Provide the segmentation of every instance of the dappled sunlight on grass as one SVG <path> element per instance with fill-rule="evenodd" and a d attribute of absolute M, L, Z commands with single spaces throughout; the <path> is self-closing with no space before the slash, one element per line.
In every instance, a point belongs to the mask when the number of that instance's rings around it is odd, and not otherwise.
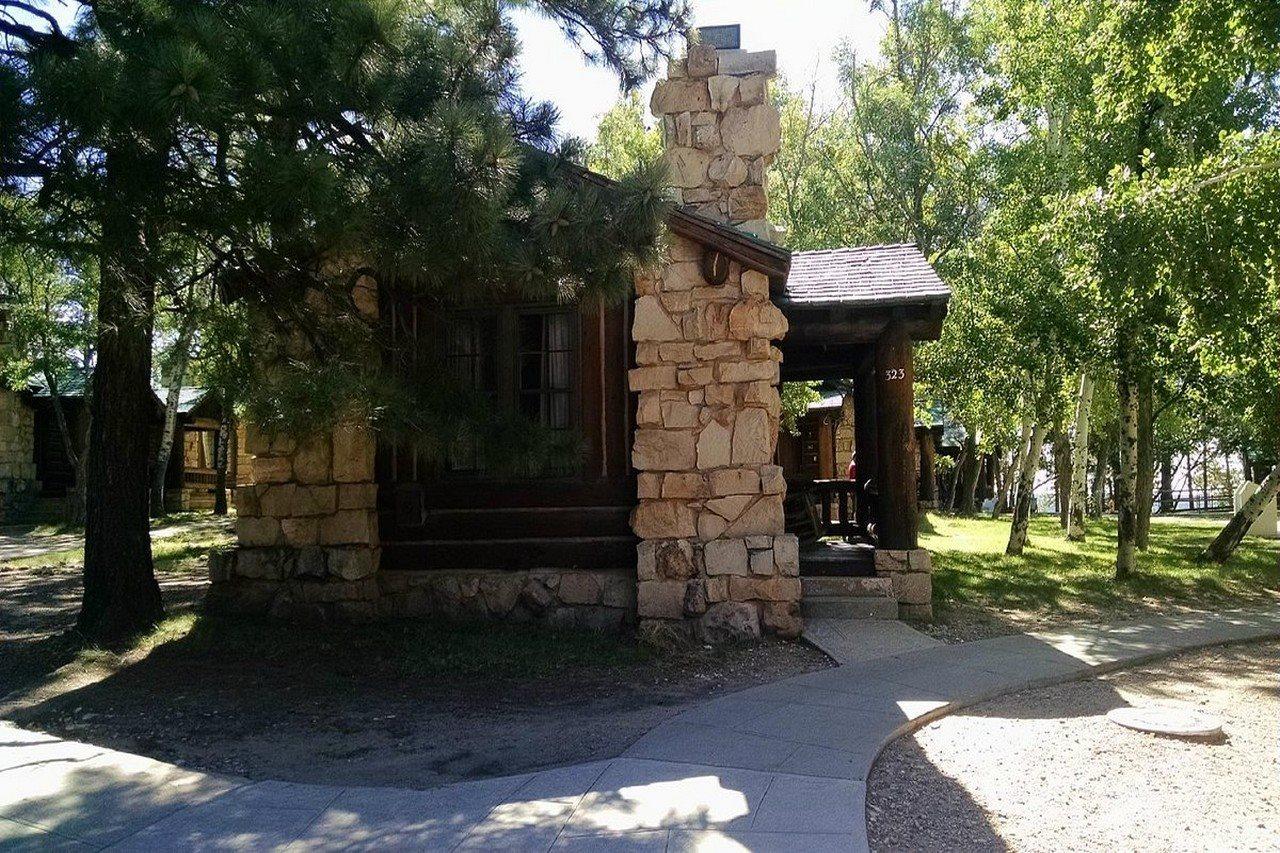
<path fill-rule="evenodd" d="M 1139 555 L 1137 574 L 1123 582 L 1114 581 L 1116 523 L 1111 519 L 1091 521 L 1086 542 L 1067 542 L 1054 516 L 1033 519 L 1028 544 L 1021 558 L 1004 555 L 1010 520 L 985 518 L 963 519 L 933 514 L 921 537 L 921 545 L 933 553 L 935 597 L 941 605 L 975 605 L 1000 609 L 1087 614 L 1131 610 L 1161 605 L 1212 606 L 1276 601 L 1280 577 L 1280 543 L 1249 536 L 1226 566 L 1196 563 L 1195 558 L 1225 521 L 1206 519 L 1153 519 L 1149 549 Z"/>

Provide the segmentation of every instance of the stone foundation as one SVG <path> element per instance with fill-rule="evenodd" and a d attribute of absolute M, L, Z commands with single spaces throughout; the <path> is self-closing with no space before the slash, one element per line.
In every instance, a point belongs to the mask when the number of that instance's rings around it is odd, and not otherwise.
<path fill-rule="evenodd" d="M 431 615 L 465 619 L 526 622 L 613 632 L 635 623 L 636 585 L 630 570 L 535 570 L 515 572 L 491 570 L 453 571 L 394 571 L 379 573 L 378 613 L 391 619 Z"/>
<path fill-rule="evenodd" d="M 877 549 L 875 553 L 875 576 L 890 579 L 894 594 L 898 602 L 899 618 L 928 620 L 933 618 L 932 597 L 932 565 L 930 553 L 924 549 L 900 550 L 885 550 Z"/>
<path fill-rule="evenodd" d="M 35 499 L 38 492 L 34 459 L 34 412 L 17 393 L 9 390 L 0 390 L 0 520 L 10 517 L 14 510 L 20 510 L 26 504 Z"/>

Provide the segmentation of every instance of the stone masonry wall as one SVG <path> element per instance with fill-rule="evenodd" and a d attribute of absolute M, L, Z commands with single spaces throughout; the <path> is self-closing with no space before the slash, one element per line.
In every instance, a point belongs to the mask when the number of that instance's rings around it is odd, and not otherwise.
<path fill-rule="evenodd" d="M 926 549 L 896 550 L 877 549 L 875 556 L 875 569 L 877 577 L 889 578 L 897 601 L 900 618 L 928 620 L 932 618 L 932 568 L 931 555 Z"/>
<path fill-rule="evenodd" d="M 249 454 L 249 481 L 235 490 L 237 548 L 210 557 L 211 602 L 215 607 L 242 612 L 260 612 L 283 618 L 306 617 L 372 618 L 377 615 L 379 552 L 375 472 L 376 436 L 371 425 L 362 421 L 346 423 L 306 438 L 268 434 L 253 424 L 245 424 L 243 449 Z M 357 309 L 369 319 L 377 318 L 376 284 L 367 276 L 359 278 L 351 294 Z"/>
<path fill-rule="evenodd" d="M 0 521 L 13 509 L 36 495 L 36 469 L 34 459 L 34 412 L 17 393 L 6 389 L 0 391 Z"/>
<path fill-rule="evenodd" d="M 659 274 L 637 276 L 633 331 L 637 366 L 630 374 L 630 388 L 639 395 L 632 463 L 638 472 L 638 505 L 632 514 L 632 528 L 639 538 L 637 611 L 642 632 L 650 636 L 695 635 L 710 642 L 757 637 L 762 630 L 792 637 L 800 632 L 797 540 L 784 532 L 785 483 L 780 466 L 772 464 L 779 428 L 779 352 L 770 342 L 784 337 L 788 326 L 780 310 L 770 302 L 768 277 L 733 263 L 723 284 L 711 285 L 701 274 L 702 245 L 674 236 Z M 767 77 L 773 72 L 774 56 L 693 46 L 686 61 L 673 65 L 672 78 L 657 85 L 650 105 L 663 121 L 668 163 L 681 201 L 713 220 L 735 224 L 761 223 L 765 214 L 764 173 L 779 144 L 778 115 L 767 99 Z"/>

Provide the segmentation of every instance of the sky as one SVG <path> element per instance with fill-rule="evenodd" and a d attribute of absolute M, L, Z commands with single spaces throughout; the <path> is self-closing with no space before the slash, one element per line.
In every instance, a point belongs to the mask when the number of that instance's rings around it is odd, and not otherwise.
<path fill-rule="evenodd" d="M 845 41 L 860 56 L 873 56 L 883 33 L 883 16 L 870 13 L 867 0 L 692 0 L 695 26 L 740 23 L 744 50 L 777 50 L 779 75 L 794 86 L 806 88 L 816 78 L 818 103 L 830 106 L 840 99 L 834 53 Z M 588 66 L 576 49 L 562 34 L 555 23 L 526 9 L 514 13 L 523 48 L 520 60 L 523 73 L 523 88 L 528 95 L 554 103 L 560 110 L 560 133 L 593 140 L 600 117 L 619 99 L 618 78 L 606 68 Z M 646 106 L 653 84 L 651 80 L 641 94 Z"/>

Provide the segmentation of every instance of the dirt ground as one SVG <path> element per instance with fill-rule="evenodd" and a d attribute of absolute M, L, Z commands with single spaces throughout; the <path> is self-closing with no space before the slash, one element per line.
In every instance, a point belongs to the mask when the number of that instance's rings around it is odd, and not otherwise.
<path fill-rule="evenodd" d="M 868 784 L 869 833 L 873 850 L 1280 850 L 1280 641 L 1188 653 L 1135 670 L 1003 697 L 938 721 L 890 746 L 877 763 Z M 1208 741 L 1155 736 L 1123 728 L 1104 718 L 1110 708 L 1164 703 L 1183 703 L 1217 715 L 1224 723 L 1225 737 Z"/>
<path fill-rule="evenodd" d="M 694 648 L 676 656 L 642 652 L 630 640 L 541 634 L 530 626 L 466 626 L 429 630 L 424 637 L 417 626 L 286 626 L 189 616 L 176 619 L 170 635 L 123 663 L 76 651 L 63 633 L 73 622 L 79 594 L 79 566 L 0 569 L 0 717 L 68 737 L 201 769 L 261 778 L 335 784 L 423 787 L 617 755 L 644 732 L 698 699 L 832 665 L 824 655 L 801 643 L 772 642 L 718 651 Z M 196 603 L 205 589 L 196 564 L 160 573 L 169 611 Z"/>

